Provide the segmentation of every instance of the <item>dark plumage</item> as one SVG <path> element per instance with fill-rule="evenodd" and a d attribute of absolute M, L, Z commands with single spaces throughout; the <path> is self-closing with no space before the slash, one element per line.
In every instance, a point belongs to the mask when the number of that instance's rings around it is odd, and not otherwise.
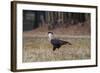
<path fill-rule="evenodd" d="M 51 43 L 53 46 L 53 51 L 57 50 L 55 49 L 58 48 L 58 49 L 63 45 L 67 44 L 71 45 L 71 43 L 61 40 L 57 39 L 53 39 L 52 38 Z"/>
<path fill-rule="evenodd" d="M 53 33 L 52 32 L 48 32 L 51 44 L 53 45 L 53 51 L 55 51 L 57 47 L 58 49 L 63 45 L 67 44 L 71 45 L 72 44 L 66 41 L 61 40 L 54 38 L 53 37 Z"/>

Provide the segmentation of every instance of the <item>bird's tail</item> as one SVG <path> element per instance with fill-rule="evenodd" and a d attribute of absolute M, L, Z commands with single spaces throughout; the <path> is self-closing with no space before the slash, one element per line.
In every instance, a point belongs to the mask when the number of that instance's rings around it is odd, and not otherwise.
<path fill-rule="evenodd" d="M 65 41 L 64 40 L 63 45 L 68 44 L 69 45 L 73 45 L 69 42 Z"/>
<path fill-rule="evenodd" d="M 70 42 L 67 42 L 67 44 L 72 45 Z"/>

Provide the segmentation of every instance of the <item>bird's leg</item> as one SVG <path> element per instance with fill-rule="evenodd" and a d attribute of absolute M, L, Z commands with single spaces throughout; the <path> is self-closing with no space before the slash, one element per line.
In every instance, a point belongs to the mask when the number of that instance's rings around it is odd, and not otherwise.
<path fill-rule="evenodd" d="M 53 47 L 53 51 L 57 50 L 55 49 L 57 48 Z"/>

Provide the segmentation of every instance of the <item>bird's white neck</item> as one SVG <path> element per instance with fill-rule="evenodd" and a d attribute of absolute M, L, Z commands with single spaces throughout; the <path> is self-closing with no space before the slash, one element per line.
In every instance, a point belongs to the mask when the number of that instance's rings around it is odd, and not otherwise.
<path fill-rule="evenodd" d="M 49 39 L 50 42 L 54 37 L 53 34 L 49 33 L 48 35 Z"/>

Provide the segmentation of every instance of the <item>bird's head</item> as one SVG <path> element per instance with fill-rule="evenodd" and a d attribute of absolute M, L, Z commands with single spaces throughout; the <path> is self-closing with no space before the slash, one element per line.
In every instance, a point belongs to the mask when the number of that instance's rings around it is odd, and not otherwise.
<path fill-rule="evenodd" d="M 53 37 L 53 32 L 48 32 L 48 34 L 49 40 L 53 39 L 54 35 Z"/>

